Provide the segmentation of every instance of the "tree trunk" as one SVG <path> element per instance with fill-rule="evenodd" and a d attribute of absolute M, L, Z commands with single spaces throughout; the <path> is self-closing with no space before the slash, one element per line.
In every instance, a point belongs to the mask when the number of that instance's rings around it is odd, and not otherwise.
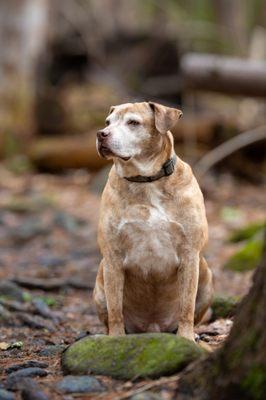
<path fill-rule="evenodd" d="M 202 400 L 260 400 L 265 399 L 266 387 L 266 278 L 266 245 L 262 261 L 254 274 L 253 285 L 250 291 L 240 304 L 231 333 L 223 348 L 186 372 L 180 382 L 178 389 L 178 400 L 189 400 L 193 399 Z"/>
<path fill-rule="evenodd" d="M 48 19 L 48 0 L 0 0 L 0 46 L 1 50 L 0 57 L 0 115 L 1 131 L 7 133 L 15 133 L 28 132 L 32 130 L 33 107 L 34 88 L 36 68 L 39 61 L 38 57 L 43 49 L 46 35 Z"/>

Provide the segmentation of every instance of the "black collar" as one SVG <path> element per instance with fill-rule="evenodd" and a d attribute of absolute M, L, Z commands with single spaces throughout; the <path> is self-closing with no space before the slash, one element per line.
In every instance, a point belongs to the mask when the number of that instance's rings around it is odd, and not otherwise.
<path fill-rule="evenodd" d="M 163 164 L 161 169 L 157 172 L 157 174 L 150 176 L 143 176 L 139 175 L 131 177 L 123 177 L 127 180 L 133 182 L 137 182 L 141 183 L 152 182 L 157 180 L 163 177 L 171 175 L 174 171 L 177 158 L 175 154 L 171 159 L 169 159 Z"/>

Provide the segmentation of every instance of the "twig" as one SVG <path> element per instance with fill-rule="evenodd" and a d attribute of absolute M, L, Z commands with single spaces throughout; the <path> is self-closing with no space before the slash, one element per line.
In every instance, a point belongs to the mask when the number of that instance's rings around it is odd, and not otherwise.
<path fill-rule="evenodd" d="M 197 177 L 201 178 L 205 175 L 207 171 L 217 163 L 237 150 L 251 144 L 261 140 L 266 139 L 266 125 L 263 125 L 252 130 L 244 132 L 225 142 L 220 145 L 208 153 L 199 161 L 194 165 L 194 169 Z"/>

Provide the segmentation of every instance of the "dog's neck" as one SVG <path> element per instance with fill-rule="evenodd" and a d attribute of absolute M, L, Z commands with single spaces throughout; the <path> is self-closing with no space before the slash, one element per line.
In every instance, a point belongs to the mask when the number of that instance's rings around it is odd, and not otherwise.
<path fill-rule="evenodd" d="M 145 155 L 137 156 L 133 158 L 128 161 L 124 161 L 118 158 L 114 159 L 114 163 L 116 172 L 118 176 L 122 178 L 140 175 L 143 176 L 152 176 L 158 173 L 164 163 L 171 158 L 174 154 L 173 139 L 172 135 L 169 131 L 163 138 L 162 136 L 162 142 L 158 148 L 153 150 L 150 154 Z"/>

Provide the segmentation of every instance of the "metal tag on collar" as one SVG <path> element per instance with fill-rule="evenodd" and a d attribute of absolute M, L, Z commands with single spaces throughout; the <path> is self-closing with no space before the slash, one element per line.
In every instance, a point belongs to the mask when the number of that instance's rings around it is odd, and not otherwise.
<path fill-rule="evenodd" d="M 168 160 L 164 163 L 163 168 L 166 176 L 168 176 L 172 174 L 174 172 L 175 162 L 174 158 L 172 158 Z"/>

